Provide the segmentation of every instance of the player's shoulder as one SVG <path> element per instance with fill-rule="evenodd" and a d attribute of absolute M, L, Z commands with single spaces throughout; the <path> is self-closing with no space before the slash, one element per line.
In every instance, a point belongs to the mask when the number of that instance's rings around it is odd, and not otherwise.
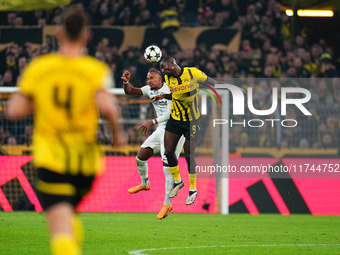
<path fill-rule="evenodd" d="M 166 83 L 167 82 L 163 82 L 163 85 L 161 89 L 162 89 L 162 92 L 169 93 L 171 93 L 170 89 Z"/>
<path fill-rule="evenodd" d="M 144 94 L 149 93 L 151 91 L 151 87 L 148 85 L 144 85 L 146 86 L 142 86 L 141 89 L 143 93 Z"/>
<path fill-rule="evenodd" d="M 196 67 L 184 67 L 184 70 L 190 71 L 188 70 L 192 71 L 195 71 L 200 70 Z"/>
<path fill-rule="evenodd" d="M 195 67 L 184 67 L 183 70 L 182 75 L 186 76 L 190 76 L 191 78 L 192 74 L 193 74 L 197 72 L 199 70 Z"/>
<path fill-rule="evenodd" d="M 199 68 L 193 67 L 184 67 L 185 70 L 197 70 Z"/>
<path fill-rule="evenodd" d="M 203 71 L 202 71 L 196 67 L 184 67 L 185 71 L 186 69 L 187 71 L 192 73 L 201 72 L 203 73 Z"/>
<path fill-rule="evenodd" d="M 51 66 L 54 62 L 56 58 L 55 53 L 51 53 L 49 54 L 42 55 L 40 56 L 35 58 L 30 61 L 25 69 L 25 72 L 26 76 L 34 75 L 38 75 L 43 70 L 45 70 L 45 68 Z"/>
<path fill-rule="evenodd" d="M 32 60 L 29 64 L 30 67 L 42 66 L 46 66 L 51 62 L 55 61 L 56 57 L 57 59 L 57 54 L 53 53 L 48 54 L 42 55 L 33 59 Z"/>
<path fill-rule="evenodd" d="M 185 70 L 187 70 L 187 72 L 185 72 L 191 76 L 197 77 L 198 76 L 203 78 L 207 76 L 205 73 L 196 67 L 185 67 Z"/>

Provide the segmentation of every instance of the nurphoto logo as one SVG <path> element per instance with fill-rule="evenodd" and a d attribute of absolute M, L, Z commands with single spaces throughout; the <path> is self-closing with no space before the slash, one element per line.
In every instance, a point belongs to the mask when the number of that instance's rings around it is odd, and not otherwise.
<path fill-rule="evenodd" d="M 231 94 L 233 103 L 232 108 L 233 110 L 232 115 L 236 115 L 240 116 L 245 115 L 245 96 L 247 101 L 247 108 L 251 114 L 261 116 L 269 116 L 277 110 L 279 102 L 280 100 L 280 116 L 287 116 L 287 105 L 294 105 L 298 109 L 306 116 L 310 116 L 312 115 L 303 104 L 307 103 L 311 99 L 311 95 L 310 91 L 304 88 L 290 87 L 282 87 L 280 93 L 281 96 L 279 101 L 278 87 L 272 87 L 272 103 L 270 109 L 256 109 L 254 105 L 253 96 L 253 88 L 249 86 L 245 95 L 244 90 L 234 85 L 228 84 L 215 84 L 215 89 L 227 89 Z M 213 119 L 213 126 L 222 125 L 230 125 L 230 127 L 237 125 L 241 125 L 244 127 L 262 127 L 266 122 L 270 123 L 273 128 L 276 122 L 280 123 L 284 127 L 294 127 L 298 125 L 298 121 L 295 119 L 277 119 L 271 118 L 269 119 L 244 119 L 241 121 L 236 121 L 232 119 Z M 207 115 L 207 94 L 202 94 L 201 107 L 201 115 Z M 300 98 L 288 98 L 287 94 L 299 94 Z M 223 108 L 228 106 L 223 106 L 219 95 L 214 89 L 213 91 L 218 98 Z M 208 94 L 212 97 L 211 93 Z"/>

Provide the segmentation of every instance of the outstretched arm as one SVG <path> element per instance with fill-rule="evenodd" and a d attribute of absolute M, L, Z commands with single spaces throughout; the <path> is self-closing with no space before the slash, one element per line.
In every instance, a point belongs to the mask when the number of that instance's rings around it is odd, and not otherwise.
<path fill-rule="evenodd" d="M 164 99 L 164 98 L 168 100 L 172 100 L 172 94 L 161 94 L 163 95 L 159 95 L 152 98 L 151 99 L 152 102 Z"/>
<path fill-rule="evenodd" d="M 206 81 L 204 82 L 206 83 L 214 87 L 215 87 L 216 84 L 220 84 L 224 82 L 219 82 L 214 79 L 213 79 L 209 77 L 208 77 Z M 233 88 L 231 87 L 237 87 L 242 90 L 242 93 L 245 94 L 246 94 L 246 92 L 244 88 L 236 86 L 237 85 L 232 85 L 228 84 L 227 86 L 231 89 Z"/>
<path fill-rule="evenodd" d="M 142 90 L 140 88 L 136 88 L 131 85 L 129 81 L 130 77 L 130 73 L 127 71 L 125 71 L 122 76 L 121 78 L 123 81 L 123 86 L 125 94 L 130 95 L 135 95 L 142 96 L 143 94 Z"/>
<path fill-rule="evenodd" d="M 141 126 L 138 127 L 138 129 L 141 129 L 144 135 L 145 134 L 146 134 L 153 125 L 161 123 L 169 120 L 170 116 L 170 109 L 169 107 L 168 111 L 159 117 L 155 118 L 155 119 L 144 122 Z"/>
<path fill-rule="evenodd" d="M 192 80 L 190 81 L 194 83 L 198 82 L 199 84 L 203 84 L 210 85 L 214 87 L 218 82 L 214 79 L 208 76 L 203 72 L 200 70 L 196 68 L 191 68 L 189 69 L 191 78 Z"/>
<path fill-rule="evenodd" d="M 207 76 L 207 80 L 204 82 L 206 83 L 213 86 L 218 83 L 215 79 L 208 77 Z"/>

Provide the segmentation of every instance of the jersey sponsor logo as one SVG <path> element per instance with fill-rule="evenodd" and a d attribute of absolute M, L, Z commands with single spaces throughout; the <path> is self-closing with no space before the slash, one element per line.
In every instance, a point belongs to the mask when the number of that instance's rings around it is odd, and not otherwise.
<path fill-rule="evenodd" d="M 170 88 L 172 93 L 179 91 L 193 88 L 195 85 L 193 84 L 188 84 L 186 85 L 179 86 L 172 88 Z"/>
<path fill-rule="evenodd" d="M 165 93 L 161 91 L 162 92 L 156 91 L 150 91 L 150 96 L 164 95 L 163 94 Z"/>
<path fill-rule="evenodd" d="M 157 101 L 153 102 L 154 105 L 161 106 L 167 106 L 168 102 L 168 100 L 163 100 L 165 101 L 162 100 Z"/>

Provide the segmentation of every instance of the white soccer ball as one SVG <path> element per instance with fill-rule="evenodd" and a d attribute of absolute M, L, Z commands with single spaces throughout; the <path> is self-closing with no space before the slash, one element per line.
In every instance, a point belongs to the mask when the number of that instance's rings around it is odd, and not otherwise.
<path fill-rule="evenodd" d="M 162 55 L 162 51 L 161 50 L 158 46 L 152 45 L 150 45 L 145 49 L 144 56 L 147 61 L 153 63 L 155 63 L 161 60 Z"/>

